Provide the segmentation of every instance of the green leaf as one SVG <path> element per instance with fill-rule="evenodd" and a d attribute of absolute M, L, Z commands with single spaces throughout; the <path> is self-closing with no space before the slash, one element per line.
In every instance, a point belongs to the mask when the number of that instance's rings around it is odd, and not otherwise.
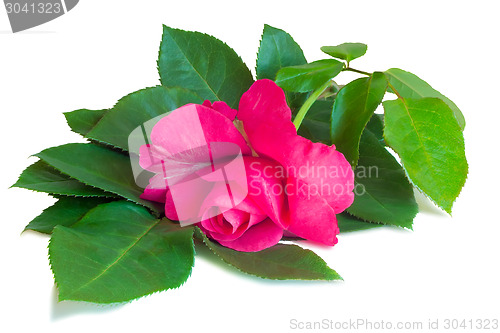
<path fill-rule="evenodd" d="M 192 103 L 200 104 L 204 101 L 190 91 L 180 88 L 167 88 L 162 85 L 137 91 L 122 98 L 114 107 L 104 114 L 100 120 L 86 133 L 86 137 L 118 147 L 124 150 L 128 150 L 128 139 L 132 131 L 145 122 L 187 104 Z"/>
<path fill-rule="evenodd" d="M 462 130 L 465 128 L 465 119 L 462 113 L 455 103 L 430 86 L 429 84 L 414 74 L 397 68 L 391 68 L 385 72 L 389 80 L 389 82 L 396 90 L 399 95 L 403 98 L 420 98 L 433 97 L 438 98 L 444 101 L 454 113 L 455 118 Z"/>
<path fill-rule="evenodd" d="M 67 122 L 73 132 L 86 136 L 89 131 L 95 126 L 108 110 L 95 110 L 82 109 L 78 110 L 64 113 Z"/>
<path fill-rule="evenodd" d="M 257 79 L 268 79 L 275 80 L 277 72 L 282 68 L 290 66 L 306 64 L 307 63 L 302 50 L 289 34 L 282 30 L 266 25 L 265 25 L 257 57 L 256 71 Z M 286 91 L 285 93 L 288 105 L 293 111 L 300 108 L 307 98 L 306 94 Z"/>
<path fill-rule="evenodd" d="M 272 247 L 256 252 L 241 252 L 230 249 L 211 241 L 197 228 L 195 232 L 198 238 L 201 238 L 206 245 L 218 256 L 227 263 L 246 273 L 258 276 L 262 278 L 283 280 L 288 279 L 313 280 L 341 280 L 342 278 L 319 257 L 313 251 L 304 249 L 296 245 L 278 244 Z"/>
<path fill-rule="evenodd" d="M 289 34 L 284 31 L 265 24 L 257 58 L 256 71 L 257 79 L 266 79 L 275 80 L 277 72 L 284 67 L 307 64 L 307 63 L 302 50 Z"/>
<path fill-rule="evenodd" d="M 454 116 L 453 112 L 447 104 L 440 99 L 434 98 L 413 99 L 407 98 L 384 102 L 385 116 L 385 124 L 384 133 L 387 144 L 397 152 L 409 177 L 413 184 L 428 196 L 439 206 L 450 214 L 453 203 L 458 196 L 465 182 L 468 171 L 468 165 L 466 160 L 463 134 Z"/>
<path fill-rule="evenodd" d="M 362 56 L 366 53 L 367 49 L 367 45 L 362 43 L 345 43 L 335 46 L 324 46 L 320 49 L 325 53 L 335 58 L 346 60 L 348 65 L 350 61 Z"/>
<path fill-rule="evenodd" d="M 280 69 L 276 77 L 276 83 L 283 89 L 294 92 L 306 92 L 318 89 L 324 84 L 336 76 L 342 71 L 344 64 L 334 59 L 325 59 L 302 65 L 287 67 Z"/>
<path fill-rule="evenodd" d="M 127 199 L 152 209 L 157 212 L 161 211 L 161 205 L 139 198 L 144 190 L 136 185 L 132 172 L 130 161 L 127 155 L 120 153 L 116 151 L 92 144 L 74 143 L 49 148 L 35 155 L 63 173 L 84 183 L 119 195 Z"/>
<path fill-rule="evenodd" d="M 250 87 L 253 82 L 252 74 L 237 54 L 227 45 L 214 37 L 197 32 L 185 31 L 164 26 L 158 61 L 158 67 L 162 85 L 169 87 L 179 86 L 194 92 L 203 99 L 225 101 L 231 108 L 236 108 L 242 94 Z"/>
<path fill-rule="evenodd" d="M 402 168 L 392 155 L 380 144 L 376 136 L 371 131 L 365 131 L 361 138 L 359 163 L 355 171 L 355 198 L 353 204 L 346 210 L 350 214 L 367 221 L 394 225 L 407 228 L 411 228 L 413 219 L 419 210 L 415 200 L 412 186 L 408 181 Z"/>
<path fill-rule="evenodd" d="M 366 126 L 365 131 L 368 130 L 374 134 L 377 138 L 381 144 L 385 146 L 385 143 L 383 134 L 384 122 L 384 118 L 383 114 L 373 114 Z"/>
<path fill-rule="evenodd" d="M 44 233 L 50 234 L 56 225 L 60 225 L 69 227 L 77 222 L 90 210 L 103 203 L 108 203 L 111 199 L 101 198 L 84 198 L 62 197 L 53 205 L 46 209 L 26 226 L 25 230 L 32 230 Z"/>
<path fill-rule="evenodd" d="M 89 212 L 77 223 L 72 227 L 56 226 L 51 237 L 49 248 L 50 263 L 59 292 L 59 300 L 69 300 L 105 303 L 124 302 L 156 292 L 179 287 L 189 277 L 194 261 L 194 251 L 192 235 L 193 228 L 183 228 L 165 219 L 157 220 L 144 208 L 127 201 L 118 201 L 98 206 Z"/>
<path fill-rule="evenodd" d="M 367 222 L 359 219 L 345 212 L 337 215 L 336 214 L 338 226 L 341 233 L 364 230 L 375 228 L 383 226 L 383 224 Z"/>
<path fill-rule="evenodd" d="M 100 189 L 85 184 L 60 172 L 43 161 L 38 161 L 26 168 L 20 176 L 18 180 L 12 187 L 23 188 L 36 191 L 59 195 L 90 197 L 116 197 L 116 195 L 112 193 L 103 191 Z"/>
<path fill-rule="evenodd" d="M 387 89 L 387 80 L 385 75 L 380 72 L 376 72 L 369 77 L 357 79 L 344 86 L 338 93 L 334 103 L 331 121 L 331 139 L 339 151 L 343 153 L 346 158 L 351 165 L 355 166 L 359 157 L 359 142 L 364 129 L 376 109 L 381 102 Z"/>
<path fill-rule="evenodd" d="M 324 99 L 320 100 L 317 100 L 311 107 L 305 117 L 298 131 L 298 134 L 314 142 L 321 142 L 328 145 L 331 145 L 330 130 L 331 115 L 333 104 L 333 99 Z"/>

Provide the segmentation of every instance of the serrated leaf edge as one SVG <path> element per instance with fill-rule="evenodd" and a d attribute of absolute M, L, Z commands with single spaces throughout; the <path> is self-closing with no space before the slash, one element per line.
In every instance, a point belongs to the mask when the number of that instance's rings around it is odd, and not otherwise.
<path fill-rule="evenodd" d="M 254 276 L 262 279 L 269 280 L 282 281 L 286 280 L 309 281 L 339 281 L 339 280 L 343 281 L 343 279 L 335 270 L 328 266 L 326 262 L 313 251 L 301 247 L 295 244 L 292 245 L 296 246 L 304 250 L 313 253 L 324 262 L 326 267 L 330 270 L 329 274 L 335 274 L 339 278 L 323 279 L 319 278 L 315 279 L 288 278 L 275 278 L 267 277 L 248 272 L 245 271 L 235 266 L 226 260 L 221 256 L 214 251 L 209 244 L 210 241 L 206 235 L 196 226 L 194 233 L 194 237 L 202 240 L 203 244 L 209 248 L 212 253 L 216 256 L 222 261 L 235 269 L 247 275 Z M 287 245 L 291 245 L 293 244 L 289 244 Z"/>
<path fill-rule="evenodd" d="M 154 291 L 134 298 L 129 300 L 124 301 L 112 302 L 99 302 L 89 301 L 67 298 L 61 298 L 60 296 L 58 284 L 53 267 L 52 254 L 51 256 L 52 251 L 50 246 L 52 242 L 52 237 L 51 237 L 47 246 L 48 254 L 49 264 L 57 291 L 58 295 L 58 302 L 68 301 L 77 302 L 81 302 L 97 304 L 104 305 L 113 305 L 126 304 L 162 292 L 173 289 L 177 289 L 184 285 L 191 276 L 192 274 L 195 263 L 195 259 L 194 258 L 196 254 L 194 244 L 193 237 L 190 237 L 191 241 L 191 245 L 193 250 L 193 257 L 189 272 L 186 278 L 177 286 L 169 288 Z M 153 226 L 158 225 L 164 219 L 157 219 L 158 222 Z M 57 226 L 53 229 L 60 228 L 68 228 L 63 226 Z M 89 211 L 89 212 L 96 208 L 95 207 Z"/>

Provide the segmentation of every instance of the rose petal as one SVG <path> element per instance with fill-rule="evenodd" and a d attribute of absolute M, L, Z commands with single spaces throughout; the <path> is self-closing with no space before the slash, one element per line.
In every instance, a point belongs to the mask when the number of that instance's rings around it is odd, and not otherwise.
<path fill-rule="evenodd" d="M 236 110 L 230 108 L 225 102 L 221 101 L 216 101 L 212 103 L 208 100 L 205 100 L 202 105 L 208 107 L 217 111 L 232 121 L 235 119 L 237 112 Z"/>
<path fill-rule="evenodd" d="M 149 179 L 149 183 L 142 194 L 140 196 L 141 199 L 164 203 L 166 199 L 166 194 L 168 189 L 162 176 L 163 175 L 155 175 Z"/>
<path fill-rule="evenodd" d="M 273 161 L 267 159 L 256 157 L 245 156 L 244 158 L 246 169 L 246 173 L 248 185 L 248 198 L 254 202 L 272 220 L 284 229 L 286 229 L 290 223 L 287 215 L 286 192 L 283 168 L 278 164 Z"/>
<path fill-rule="evenodd" d="M 279 149 L 272 151 L 271 155 L 280 162 L 287 168 L 289 177 L 291 176 L 299 178 L 313 188 L 316 188 L 321 197 L 323 197 L 334 210 L 336 214 L 340 213 L 352 204 L 354 197 L 353 191 L 354 187 L 354 174 L 351 166 L 347 161 L 342 153 L 338 152 L 333 146 L 328 146 L 321 143 L 314 143 L 300 136 L 289 137 Z"/>
<path fill-rule="evenodd" d="M 323 197 L 308 190 L 307 183 L 298 178 L 290 177 L 288 182 L 289 186 L 289 197 L 288 195 L 292 223 L 287 230 L 299 237 L 329 245 L 334 245 L 338 242 L 336 235 L 340 232 L 337 223 L 335 211 Z"/>
<path fill-rule="evenodd" d="M 288 175 L 292 174 L 309 184 L 313 184 L 322 190 L 322 195 L 334 209 L 337 214 L 352 204 L 354 197 L 352 192 L 354 187 L 354 175 L 350 165 L 342 154 L 336 150 L 334 145 L 328 146 L 321 143 L 314 143 L 307 139 L 297 135 L 291 119 L 291 112 L 287 105 L 284 93 L 274 82 L 267 80 L 259 80 L 253 84 L 251 88 L 241 98 L 238 118 L 243 121 L 245 131 L 252 147 L 260 156 L 264 156 L 279 162 L 288 171 Z"/>
<path fill-rule="evenodd" d="M 179 220 L 175 207 L 172 196 L 170 192 L 171 191 L 167 191 L 165 198 L 165 215 L 168 219 L 172 220 L 177 221 Z"/>
<path fill-rule="evenodd" d="M 232 241 L 225 241 L 219 240 L 219 244 L 238 251 L 249 252 L 256 252 L 270 247 L 278 243 L 283 234 L 283 229 L 278 226 L 270 219 L 267 219 L 251 227 L 238 238 Z"/>
<path fill-rule="evenodd" d="M 215 110 L 200 105 L 190 104 L 177 109 L 159 121 L 154 127 L 151 134 L 151 141 L 153 145 L 163 148 L 165 152 L 173 155 L 184 152 L 200 147 L 205 147 L 208 143 L 215 142 L 231 142 L 237 144 L 241 149 L 243 154 L 250 154 L 251 151 L 240 132 L 235 127 L 231 120 Z"/>
<path fill-rule="evenodd" d="M 151 132 L 150 138 L 151 144 L 140 146 L 140 165 L 145 169 L 158 173 L 164 172 L 169 178 L 173 175 L 191 174 L 210 165 L 211 161 L 209 144 L 216 143 L 232 143 L 238 146 L 243 155 L 250 155 L 251 151 L 242 135 L 234 125 L 230 119 L 215 110 L 201 105 L 189 104 L 173 111 L 158 121 Z"/>
<path fill-rule="evenodd" d="M 201 228 L 205 233 L 206 235 L 215 240 L 220 241 L 232 241 L 240 237 L 241 237 L 242 234 L 246 232 L 249 226 L 248 222 L 243 224 L 242 226 L 233 233 L 221 233 L 216 230 L 212 230 L 215 229 L 213 225 L 211 225 L 209 221 L 207 220 L 206 220 L 201 222 L 198 226 L 203 227 Z"/>
<path fill-rule="evenodd" d="M 222 218 L 229 223 L 232 227 L 232 233 L 233 233 L 243 224 L 249 222 L 250 218 L 250 214 L 247 212 L 236 209 L 232 209 L 222 213 Z"/>
<path fill-rule="evenodd" d="M 163 203 L 165 202 L 165 198 L 167 191 L 166 189 L 157 189 L 146 187 L 143 192 L 140 196 L 141 199 L 158 202 Z"/>

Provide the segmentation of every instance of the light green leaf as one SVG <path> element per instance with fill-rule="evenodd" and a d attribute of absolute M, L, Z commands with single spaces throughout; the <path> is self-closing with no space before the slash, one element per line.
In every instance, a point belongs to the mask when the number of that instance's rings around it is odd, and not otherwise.
<path fill-rule="evenodd" d="M 369 77 L 361 78 L 351 82 L 342 88 L 338 93 L 334 103 L 331 121 L 331 140 L 338 150 L 343 153 L 347 160 L 351 165 L 355 166 L 358 160 L 359 154 L 359 142 L 364 129 L 376 109 L 381 102 L 387 89 L 387 80 L 385 75 L 380 72 L 376 72 Z"/>
<path fill-rule="evenodd" d="M 77 222 L 90 210 L 103 203 L 108 203 L 111 199 L 103 198 L 85 198 L 61 197 L 54 205 L 47 208 L 38 216 L 34 219 L 26 226 L 25 230 L 32 230 L 44 233 L 50 234 L 56 225 L 60 225 L 69 227 Z"/>
<path fill-rule="evenodd" d="M 89 212 L 71 228 L 60 226 L 55 227 L 50 241 L 49 250 L 50 263 L 59 292 L 59 300 L 69 300 L 105 303 L 124 302 L 156 292 L 179 287 L 189 277 L 194 261 L 194 250 L 192 236 L 193 228 L 182 228 L 166 219 L 160 220 L 156 219 L 144 208 L 127 201 L 118 201 L 98 206 Z"/>
<path fill-rule="evenodd" d="M 268 279 L 275 279 L 282 280 L 289 279 L 312 280 L 340 280 L 342 279 L 333 269 L 329 268 L 325 262 L 311 250 L 304 249 L 296 245 L 278 244 L 272 247 L 256 252 L 240 252 L 222 246 L 210 240 L 196 227 L 196 235 L 218 256 L 227 263 L 246 273 Z"/>
<path fill-rule="evenodd" d="M 116 195 L 112 193 L 104 191 L 98 188 L 87 185 L 60 172 L 43 161 L 38 161 L 26 168 L 20 176 L 18 180 L 12 187 L 23 188 L 36 191 L 59 195 L 90 197 L 116 197 Z"/>
<path fill-rule="evenodd" d="M 360 145 L 360 156 L 358 165 L 355 171 L 355 198 L 353 203 L 347 210 L 348 213 L 366 221 L 388 224 L 394 225 L 411 229 L 413 219 L 419 210 L 415 200 L 413 190 L 411 185 L 408 181 L 402 168 L 392 155 L 381 145 L 377 138 L 370 130 L 363 132 Z"/>
<path fill-rule="evenodd" d="M 416 99 L 407 98 L 383 102 L 385 113 L 385 124 L 384 133 L 387 144 L 397 152 L 401 159 L 408 176 L 415 186 L 427 195 L 439 206 L 449 213 L 465 182 L 468 171 L 468 165 L 466 161 L 463 134 L 454 116 L 453 112 L 445 102 L 437 98 L 430 98 Z"/>
<path fill-rule="evenodd" d="M 383 226 L 383 224 L 367 222 L 359 219 L 345 212 L 336 215 L 337 219 L 338 226 L 341 233 L 364 230 L 375 228 Z"/>
<path fill-rule="evenodd" d="M 397 68 L 391 68 L 385 72 L 389 80 L 389 82 L 396 90 L 399 95 L 403 98 L 419 98 L 434 97 L 442 100 L 451 108 L 458 123 L 462 130 L 465 128 L 465 119 L 462 113 L 455 103 L 445 96 L 433 88 L 426 82 L 414 74 Z"/>
<path fill-rule="evenodd" d="M 130 161 L 127 155 L 99 146 L 93 144 L 73 143 L 49 148 L 35 155 L 63 173 L 84 183 L 118 195 L 149 208 L 157 212 L 161 211 L 161 205 L 139 198 L 144 190 L 136 185 L 132 172 Z"/>
<path fill-rule="evenodd" d="M 256 71 L 257 79 L 267 79 L 274 80 L 278 71 L 284 67 L 307 64 L 307 63 L 302 50 L 289 34 L 284 31 L 265 24 L 257 58 Z"/>
<path fill-rule="evenodd" d="M 344 64 L 334 59 L 325 59 L 302 65 L 287 67 L 280 69 L 276 77 L 276 83 L 283 89 L 294 92 L 306 92 L 318 89 L 324 84 L 336 76 L 342 71 Z"/>
<path fill-rule="evenodd" d="M 179 88 L 167 88 L 163 86 L 158 86 L 137 91 L 122 98 L 112 109 L 108 110 L 96 124 L 86 133 L 86 137 L 118 147 L 124 150 L 128 150 L 128 139 L 132 131 L 145 122 L 187 104 L 192 103 L 200 104 L 204 101 L 193 93 L 185 89 Z M 88 116 L 89 112 L 84 115 Z"/>
<path fill-rule="evenodd" d="M 362 56 L 366 53 L 367 49 L 367 45 L 362 43 L 345 43 L 335 46 L 324 46 L 320 49 L 325 53 L 335 58 L 346 60 L 347 64 L 352 60 L 358 58 Z"/>
<path fill-rule="evenodd" d="M 169 87 L 179 86 L 194 92 L 203 99 L 225 101 L 231 108 L 236 108 L 243 93 L 250 87 L 253 82 L 252 74 L 237 54 L 227 45 L 214 37 L 197 32 L 185 31 L 164 26 L 158 61 L 158 67 L 162 85 Z"/>

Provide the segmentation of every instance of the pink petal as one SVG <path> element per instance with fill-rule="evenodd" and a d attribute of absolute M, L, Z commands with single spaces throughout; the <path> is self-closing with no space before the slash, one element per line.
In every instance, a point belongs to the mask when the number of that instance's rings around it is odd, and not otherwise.
<path fill-rule="evenodd" d="M 250 218 L 250 214 L 247 212 L 236 209 L 232 209 L 224 212 L 223 211 L 222 218 L 229 223 L 232 227 L 232 233 L 234 233 L 242 224 L 247 223 L 249 222 Z"/>
<path fill-rule="evenodd" d="M 157 174 L 149 179 L 149 183 L 142 194 L 140 196 L 141 199 L 164 203 L 166 199 L 165 199 L 168 188 L 165 181 L 162 176 Z"/>
<path fill-rule="evenodd" d="M 218 216 L 211 217 L 207 220 L 211 226 L 214 232 L 225 235 L 230 235 L 234 233 L 235 229 L 233 225 L 226 220 L 225 219 L 222 215 L 216 215 Z M 241 224 L 245 223 L 246 222 L 240 220 Z M 204 225 L 203 222 L 202 220 L 202 224 Z M 248 218 L 247 221 L 248 223 Z"/>
<path fill-rule="evenodd" d="M 283 229 L 278 226 L 270 219 L 267 219 L 251 227 L 238 238 L 232 241 L 225 241 L 219 240 L 219 244 L 238 251 L 247 252 L 256 252 L 270 247 L 278 243 L 283 235 Z"/>
<path fill-rule="evenodd" d="M 218 241 L 232 241 L 238 238 L 252 226 L 261 222 L 267 218 L 267 216 L 258 214 L 251 214 L 245 211 L 235 208 L 213 217 L 203 220 L 199 225 L 208 236 Z M 228 228 L 228 224 L 233 227 Z"/>
<path fill-rule="evenodd" d="M 209 143 L 232 143 L 239 147 L 243 155 L 250 155 L 251 151 L 241 134 L 230 119 L 213 109 L 201 105 L 189 104 L 173 111 L 159 121 L 153 128 L 150 136 L 151 144 L 140 146 L 140 165 L 145 169 L 158 173 L 165 172 L 169 174 L 189 174 L 210 165 L 210 152 Z"/>
<path fill-rule="evenodd" d="M 238 238 L 247 231 L 247 229 L 261 222 L 267 218 L 258 206 L 248 197 L 234 208 L 228 210 L 224 210 L 225 207 L 231 207 L 232 204 L 226 194 L 226 193 L 221 192 L 222 195 L 214 197 L 216 201 L 210 200 L 210 204 L 222 213 L 216 216 L 212 216 L 212 213 L 205 214 L 206 218 L 203 219 L 199 225 L 201 225 L 208 236 L 218 241 L 231 241 Z M 231 230 L 226 229 L 228 224 L 232 226 Z"/>
<path fill-rule="evenodd" d="M 225 102 L 221 101 L 216 101 L 212 103 L 208 100 L 205 100 L 202 105 L 210 108 L 215 110 L 219 112 L 225 116 L 232 121 L 235 119 L 237 112 L 236 110 L 230 108 Z"/>
<path fill-rule="evenodd" d="M 158 202 L 163 203 L 165 202 L 165 198 L 167 191 L 166 189 L 155 189 L 147 187 L 146 187 L 144 191 L 140 196 L 141 199 Z"/>
<path fill-rule="evenodd" d="M 338 242 L 336 236 L 339 232 L 335 211 L 323 197 L 317 194 L 312 193 L 308 188 L 306 183 L 300 179 L 291 177 L 289 180 L 289 202 L 291 218 L 292 222 L 288 229 L 288 231 L 300 237 L 313 241 L 322 243 L 328 245 L 334 245 Z"/>
<path fill-rule="evenodd" d="M 273 157 L 284 165 L 289 171 L 289 176 L 297 177 L 308 184 L 313 190 L 317 189 L 318 194 L 333 208 L 336 214 L 340 213 L 352 204 L 354 197 L 353 191 L 354 187 L 354 174 L 351 165 L 348 163 L 343 154 L 337 151 L 334 146 L 330 146 L 320 143 L 314 143 L 309 140 L 299 136 L 287 137 L 287 139 L 280 148 L 273 151 L 268 151 Z"/>
<path fill-rule="evenodd" d="M 253 145 L 254 140 L 258 139 L 259 133 L 268 132 L 273 132 L 282 135 L 297 133 L 291 119 L 291 111 L 286 102 L 286 98 L 283 90 L 270 80 L 265 79 L 256 81 L 247 92 L 244 93 L 240 100 L 237 118 L 243 122 L 245 131 Z M 259 142 L 266 143 L 266 140 L 259 140 Z"/>
<path fill-rule="evenodd" d="M 165 199 L 165 215 L 168 219 L 176 221 L 180 220 L 179 219 L 179 218 L 176 211 L 172 196 L 170 192 L 171 191 L 167 191 Z"/>
<path fill-rule="evenodd" d="M 284 229 L 286 229 L 290 223 L 287 214 L 288 208 L 286 202 L 286 179 L 279 175 L 284 175 L 283 168 L 278 164 L 273 161 L 267 159 L 256 157 L 245 156 L 244 158 L 246 169 L 246 173 L 248 185 L 248 198 L 252 201 L 272 220 Z"/>
<path fill-rule="evenodd" d="M 259 80 L 242 96 L 238 118 L 243 121 L 245 131 L 252 147 L 260 156 L 269 158 L 279 162 L 288 171 L 288 175 L 292 174 L 309 184 L 313 184 L 322 190 L 321 194 L 334 209 L 337 214 L 352 204 L 354 197 L 352 191 L 354 187 L 354 175 L 350 165 L 342 154 L 336 151 L 335 147 L 313 142 L 297 135 L 291 119 L 291 112 L 287 105 L 284 93 L 274 82 L 267 80 Z"/>
<path fill-rule="evenodd" d="M 175 110 L 165 117 L 160 120 L 154 127 L 151 134 L 151 138 L 152 144 L 163 148 L 168 153 L 173 155 L 191 149 L 205 146 L 211 142 L 230 142 L 235 143 L 240 146 L 243 154 L 249 154 L 251 152 L 240 132 L 236 128 L 231 120 L 214 110 L 201 105 L 191 104 Z"/>
<path fill-rule="evenodd" d="M 212 222 L 208 220 L 204 220 L 199 225 L 206 235 L 211 238 L 218 241 L 232 241 L 240 237 L 244 233 L 246 232 L 249 227 L 249 223 L 247 222 L 241 225 L 242 226 L 233 233 L 229 232 L 225 233 L 224 232 L 220 232 Z"/>

